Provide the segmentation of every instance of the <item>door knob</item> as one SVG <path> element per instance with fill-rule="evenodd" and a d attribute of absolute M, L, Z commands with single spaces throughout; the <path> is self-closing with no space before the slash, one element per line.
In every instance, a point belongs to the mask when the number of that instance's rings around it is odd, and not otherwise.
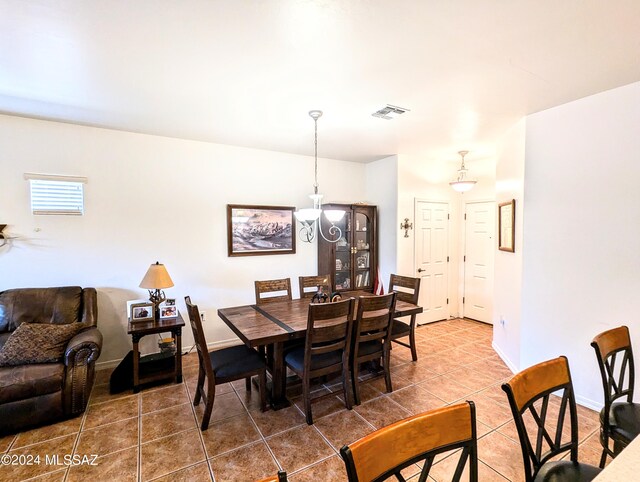
<path fill-rule="evenodd" d="M 425 271 L 427 271 L 421 268 L 417 268 L 419 269 L 417 270 L 419 273 Z"/>

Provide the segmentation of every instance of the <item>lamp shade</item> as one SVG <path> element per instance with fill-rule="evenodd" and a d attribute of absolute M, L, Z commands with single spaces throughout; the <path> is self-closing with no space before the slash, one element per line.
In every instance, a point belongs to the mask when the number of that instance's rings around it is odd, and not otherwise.
<path fill-rule="evenodd" d="M 140 288 L 153 289 L 163 289 L 173 287 L 174 284 L 164 265 L 157 262 L 155 264 L 151 264 L 139 286 Z"/>

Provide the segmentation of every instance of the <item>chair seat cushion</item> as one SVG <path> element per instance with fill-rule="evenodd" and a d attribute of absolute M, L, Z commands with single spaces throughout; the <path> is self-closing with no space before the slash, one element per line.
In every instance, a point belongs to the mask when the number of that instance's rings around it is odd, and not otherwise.
<path fill-rule="evenodd" d="M 392 326 L 392 337 L 396 337 L 400 336 L 409 335 L 411 331 L 410 325 L 404 322 L 394 318 Z"/>
<path fill-rule="evenodd" d="M 625 442 L 628 443 L 640 434 L 640 403 L 617 402 L 612 404 L 609 414 L 609 421 L 613 434 L 614 438 L 621 439 Z M 601 422 L 603 417 L 603 411 L 601 411 Z"/>
<path fill-rule="evenodd" d="M 311 370 L 316 370 L 338 364 L 342 362 L 342 349 L 330 352 L 313 356 L 311 360 Z M 305 346 L 294 348 L 285 355 L 285 363 L 298 372 L 302 372 L 304 367 L 304 360 Z"/>
<path fill-rule="evenodd" d="M 244 345 L 238 345 L 210 352 L 209 354 L 214 372 L 216 377 L 225 378 L 239 378 L 244 373 L 256 372 L 266 367 L 264 361 L 256 350 L 250 348 Z"/>
<path fill-rule="evenodd" d="M 535 478 L 535 482 L 587 482 L 592 480 L 601 472 L 600 468 L 586 464 L 562 460 L 563 461 L 554 461 L 545 463 L 538 473 Z"/>
<path fill-rule="evenodd" d="M 0 404 L 22 400 L 42 395 L 53 393 L 61 390 L 63 385 L 64 369 L 64 363 L 54 363 L 52 364 L 34 364 L 0 368 Z"/>
<path fill-rule="evenodd" d="M 358 357 L 362 357 L 368 355 L 376 353 L 380 353 L 382 350 L 382 345 L 381 341 L 377 340 L 369 341 L 359 343 L 358 348 Z"/>

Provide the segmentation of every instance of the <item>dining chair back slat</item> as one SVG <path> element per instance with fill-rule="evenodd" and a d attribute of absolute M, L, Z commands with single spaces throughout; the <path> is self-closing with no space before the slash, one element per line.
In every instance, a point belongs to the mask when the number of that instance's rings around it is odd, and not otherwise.
<path fill-rule="evenodd" d="M 332 282 L 331 275 L 322 275 L 318 276 L 300 276 L 299 280 L 300 298 L 311 298 L 320 291 L 324 293 L 328 296 L 330 296 L 332 291 Z"/>
<path fill-rule="evenodd" d="M 284 301 L 292 301 L 290 278 L 286 278 L 282 279 L 255 281 L 255 297 L 257 305 L 263 305 L 269 303 Z"/>
<path fill-rule="evenodd" d="M 417 320 L 417 314 L 412 314 L 408 323 L 402 320 L 397 318 L 393 320 L 391 332 L 391 340 L 396 343 L 405 347 L 410 348 L 413 362 L 418 360 L 415 332 Z M 397 296 L 397 300 L 417 305 L 419 300 L 420 284 L 421 278 L 415 278 L 391 274 L 389 286 L 389 292 L 396 292 Z M 409 343 L 400 340 L 405 337 L 409 337 Z"/>

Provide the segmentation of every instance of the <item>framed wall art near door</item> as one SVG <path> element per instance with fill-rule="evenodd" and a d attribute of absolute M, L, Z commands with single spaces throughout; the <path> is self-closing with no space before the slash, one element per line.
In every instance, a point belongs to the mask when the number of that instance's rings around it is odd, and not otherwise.
<path fill-rule="evenodd" d="M 515 198 L 510 201 L 498 204 L 498 212 L 499 230 L 498 234 L 499 240 L 498 246 L 499 250 L 509 252 L 515 252 L 514 238 L 515 228 Z"/>
<path fill-rule="evenodd" d="M 228 256 L 243 256 L 285 254 L 294 254 L 296 250 L 295 221 L 294 216 L 295 207 L 272 206 L 238 205 L 228 204 L 227 209 L 227 226 Z"/>

